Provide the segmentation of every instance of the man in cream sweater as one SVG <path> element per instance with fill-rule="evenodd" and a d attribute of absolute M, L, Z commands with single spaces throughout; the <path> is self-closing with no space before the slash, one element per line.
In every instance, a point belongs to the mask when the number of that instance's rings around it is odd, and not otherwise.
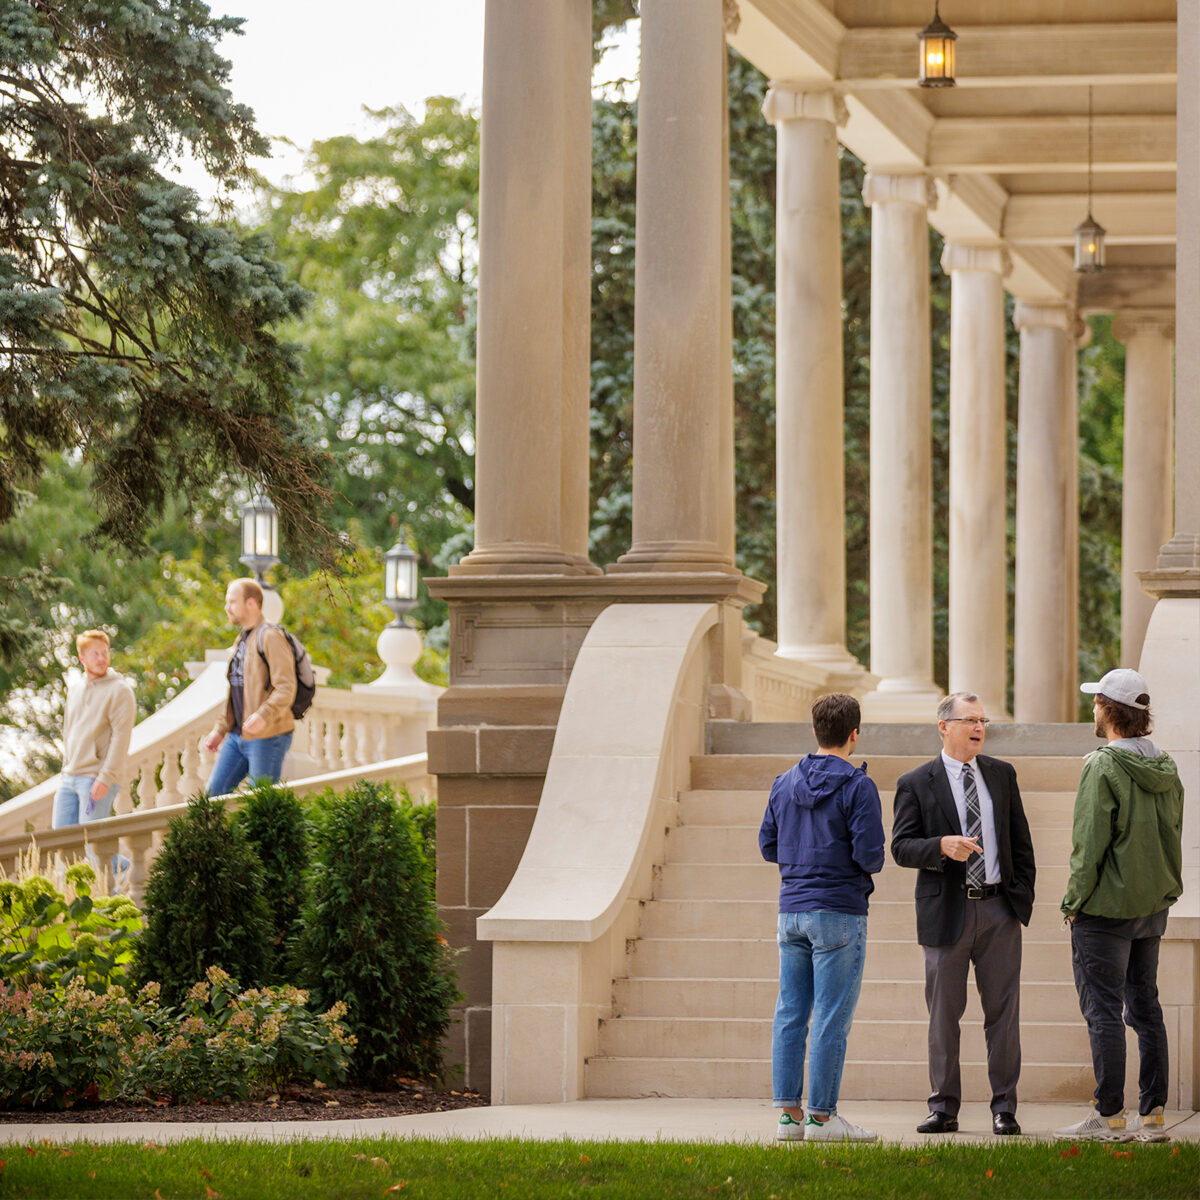
<path fill-rule="evenodd" d="M 126 779 L 126 764 L 135 713 L 135 700 L 129 680 L 110 668 L 110 645 L 107 633 L 97 630 L 86 630 L 75 639 L 78 655 L 85 677 L 68 691 L 64 728 L 64 754 L 60 786 L 53 805 L 52 828 L 84 824 L 111 816 L 115 796 Z"/>

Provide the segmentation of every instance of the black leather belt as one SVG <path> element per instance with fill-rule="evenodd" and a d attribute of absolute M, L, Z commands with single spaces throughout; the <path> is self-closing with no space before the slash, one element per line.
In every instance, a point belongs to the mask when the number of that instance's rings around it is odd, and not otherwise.
<path fill-rule="evenodd" d="M 996 897 L 1001 894 L 1001 886 L 997 884 L 993 884 L 980 887 L 974 887 L 968 886 L 966 889 L 966 895 L 968 899 L 975 900 L 984 900 Z"/>

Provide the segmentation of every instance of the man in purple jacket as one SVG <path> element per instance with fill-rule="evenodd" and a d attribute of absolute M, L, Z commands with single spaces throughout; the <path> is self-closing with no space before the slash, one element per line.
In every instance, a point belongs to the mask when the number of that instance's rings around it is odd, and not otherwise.
<path fill-rule="evenodd" d="M 878 1136 L 844 1119 L 836 1111 L 847 1041 L 862 982 L 866 948 L 868 899 L 884 860 L 884 834 L 879 793 L 863 765 L 856 768 L 849 761 L 858 740 L 861 707 L 852 696 L 835 693 L 819 697 L 811 712 L 818 750 L 775 779 L 758 838 L 763 858 L 779 865 L 781 877 L 778 925 L 780 984 L 773 1025 L 772 1056 L 774 1106 L 783 1110 L 777 1132 L 778 1140 L 873 1142 Z M 810 1022 L 812 1036 L 807 1115 L 802 1102 L 805 1058 Z"/>

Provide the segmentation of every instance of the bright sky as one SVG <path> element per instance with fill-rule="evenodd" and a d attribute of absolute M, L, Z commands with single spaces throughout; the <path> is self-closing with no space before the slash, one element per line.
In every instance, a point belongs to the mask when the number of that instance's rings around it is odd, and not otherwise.
<path fill-rule="evenodd" d="M 375 109 L 400 105 L 418 113 L 426 96 L 439 94 L 458 97 L 477 108 L 482 90 L 484 0 L 324 0 L 209 0 L 211 12 L 246 18 L 242 36 L 226 38 L 219 49 L 233 64 L 232 89 L 235 99 L 254 108 L 259 129 L 269 137 L 288 137 L 300 150 L 277 145 L 272 158 L 256 165 L 275 184 L 300 169 L 303 151 L 315 140 L 341 134 L 365 135 L 371 127 L 363 114 L 363 106 Z M 636 73 L 637 39 L 626 37 L 622 46 L 604 59 L 605 78 Z"/>

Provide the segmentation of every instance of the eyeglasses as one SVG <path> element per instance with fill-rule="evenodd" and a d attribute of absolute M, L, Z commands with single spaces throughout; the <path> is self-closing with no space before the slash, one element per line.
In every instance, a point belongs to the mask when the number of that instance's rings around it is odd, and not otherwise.
<path fill-rule="evenodd" d="M 973 725 L 977 724 L 986 727 L 991 723 L 991 719 L 984 717 L 962 717 L 960 718 L 947 718 L 944 723 L 952 723 L 959 722 Z"/>

